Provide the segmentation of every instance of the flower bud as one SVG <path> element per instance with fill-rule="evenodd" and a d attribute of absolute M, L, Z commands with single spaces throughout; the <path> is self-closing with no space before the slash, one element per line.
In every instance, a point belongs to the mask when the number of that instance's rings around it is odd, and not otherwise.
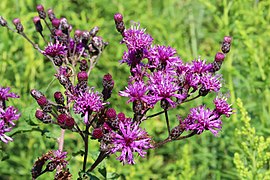
<path fill-rule="evenodd" d="M 47 18 L 46 17 L 46 11 L 45 13 L 43 5 L 37 5 L 36 8 L 40 18 L 43 19 Z"/>
<path fill-rule="evenodd" d="M 87 61 L 88 60 L 84 59 L 80 61 L 80 65 L 79 69 L 82 71 L 84 71 L 88 70 L 88 66 Z"/>
<path fill-rule="evenodd" d="M 106 112 L 106 116 L 110 119 L 115 119 L 117 115 L 115 110 L 112 108 L 108 108 L 108 110 Z"/>
<path fill-rule="evenodd" d="M 37 90 L 36 89 L 32 89 L 30 92 L 30 93 L 32 96 L 33 97 L 37 100 L 43 96 L 44 96 L 44 94 Z"/>
<path fill-rule="evenodd" d="M 57 104 L 64 104 L 64 97 L 62 93 L 58 91 L 54 93 L 54 97 Z"/>
<path fill-rule="evenodd" d="M 223 53 L 227 53 L 231 50 L 230 49 L 232 38 L 229 36 L 225 36 L 223 40 L 222 46 L 221 49 Z"/>
<path fill-rule="evenodd" d="M 80 30 L 76 30 L 74 34 L 74 38 L 75 42 L 79 42 L 82 36 L 82 33 L 84 33 Z"/>
<path fill-rule="evenodd" d="M 2 26 L 6 26 L 7 25 L 7 21 L 1 16 L 0 17 L 0 25 Z"/>
<path fill-rule="evenodd" d="M 88 76 L 87 72 L 83 71 L 82 71 L 77 74 L 77 78 L 79 82 L 83 81 L 87 81 L 88 77 Z"/>
<path fill-rule="evenodd" d="M 35 25 L 35 27 L 37 31 L 37 32 L 41 33 L 43 30 L 43 29 L 42 25 L 40 21 L 40 17 L 37 16 L 33 18 L 33 21 Z"/>
<path fill-rule="evenodd" d="M 92 133 L 92 137 L 95 139 L 101 139 L 103 137 L 103 133 L 102 128 L 95 128 Z"/>
<path fill-rule="evenodd" d="M 47 10 L 48 16 L 50 20 L 51 21 L 56 18 L 54 13 L 52 9 L 49 9 Z"/>
<path fill-rule="evenodd" d="M 111 97 L 113 86 L 114 88 L 114 82 L 111 75 L 109 73 L 105 75 L 104 75 L 102 83 L 103 85 L 103 90 L 102 92 L 104 101 L 105 101 Z"/>
<path fill-rule="evenodd" d="M 69 116 L 68 117 L 65 122 L 65 126 L 70 129 L 74 127 L 75 122 L 73 118 Z"/>
<path fill-rule="evenodd" d="M 121 112 L 117 115 L 117 116 L 119 120 L 120 121 L 124 122 L 126 119 L 125 114 Z"/>
<path fill-rule="evenodd" d="M 183 133 L 185 128 L 184 129 L 184 125 L 181 125 L 181 124 L 177 126 L 172 129 L 170 133 L 170 137 L 173 139 L 177 138 Z"/>
<path fill-rule="evenodd" d="M 15 26 L 16 29 L 18 33 L 22 33 L 24 29 L 22 24 L 21 23 L 20 19 L 18 18 L 14 18 L 16 19 L 12 19 L 14 20 L 12 21 Z"/>
<path fill-rule="evenodd" d="M 95 26 L 95 27 L 91 29 L 89 33 L 91 37 L 92 35 L 92 37 L 96 36 L 97 32 L 98 34 L 99 28 L 100 27 Z"/>
<path fill-rule="evenodd" d="M 68 118 L 66 114 L 61 114 L 57 117 L 57 121 L 59 125 L 64 125 L 67 119 Z"/>
<path fill-rule="evenodd" d="M 63 63 L 63 61 L 61 57 L 59 56 L 54 56 L 53 58 L 53 62 L 56 66 L 60 67 Z"/>
<path fill-rule="evenodd" d="M 38 109 L 37 108 L 35 115 L 36 118 L 42 121 L 43 121 L 45 115 L 43 111 Z"/>
<path fill-rule="evenodd" d="M 216 53 L 215 57 L 215 61 L 220 62 L 222 62 L 224 60 L 225 56 L 223 53 L 219 52 L 217 53 Z"/>
<path fill-rule="evenodd" d="M 114 19 L 116 23 L 119 23 L 123 21 L 123 17 L 122 14 L 118 13 L 117 12 L 114 16 Z"/>
<path fill-rule="evenodd" d="M 47 104 L 48 104 L 47 98 L 45 96 L 41 96 L 38 100 L 37 98 L 37 104 L 38 102 L 39 106 L 43 107 Z"/>
<path fill-rule="evenodd" d="M 55 18 L 50 22 L 52 22 L 52 26 L 56 28 L 58 28 L 60 24 L 60 20 L 56 18 Z M 62 31 L 61 30 L 61 32 L 62 32 Z"/>

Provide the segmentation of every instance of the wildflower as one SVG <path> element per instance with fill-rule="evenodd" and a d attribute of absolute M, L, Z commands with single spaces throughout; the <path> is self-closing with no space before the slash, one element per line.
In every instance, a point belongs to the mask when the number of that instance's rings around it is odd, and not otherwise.
<path fill-rule="evenodd" d="M 151 92 L 152 96 L 149 97 L 150 100 L 151 98 L 151 102 L 155 103 L 160 100 L 165 100 L 173 107 L 177 104 L 170 98 L 175 97 L 181 100 L 185 98 L 185 95 L 179 94 L 178 95 L 180 88 L 175 82 L 175 80 L 168 72 L 164 73 L 159 71 L 155 73 L 152 74 L 154 75 L 150 77 L 149 82 L 149 89 Z"/>
<path fill-rule="evenodd" d="M 75 113 L 80 114 L 80 113 L 86 116 L 84 122 L 87 123 L 88 123 L 88 116 L 92 111 L 96 112 L 100 111 L 102 107 L 103 107 L 100 93 L 96 92 L 95 91 L 94 93 L 92 88 L 88 93 L 87 91 L 83 93 L 80 92 L 78 97 L 75 99 L 74 110 Z"/>
<path fill-rule="evenodd" d="M 44 54 L 52 57 L 63 55 L 66 55 L 67 53 L 66 48 L 67 47 L 61 44 L 57 41 L 55 44 L 51 43 L 50 42 L 46 48 L 45 47 Z"/>
<path fill-rule="evenodd" d="M 207 108 L 206 110 L 205 106 L 202 106 L 201 104 L 201 106 L 194 108 L 191 109 L 189 114 L 187 118 L 184 120 L 183 124 L 185 125 L 186 129 L 186 130 L 190 130 L 197 131 L 198 134 L 200 134 L 206 130 L 209 130 L 216 136 L 221 129 L 223 127 L 221 126 L 222 122 L 215 114 L 214 112 Z"/>
<path fill-rule="evenodd" d="M 230 107 L 233 105 L 229 105 L 227 102 L 227 98 L 225 96 L 220 98 L 219 97 L 215 98 L 214 102 L 215 106 L 216 107 L 214 111 L 219 115 L 223 115 L 222 114 L 226 116 L 226 117 L 230 117 L 231 115 L 232 113 L 233 115 L 233 109 Z"/>
<path fill-rule="evenodd" d="M 129 97 L 130 99 L 126 102 L 130 103 L 128 102 L 133 102 L 137 100 L 141 100 L 145 102 L 149 101 L 147 99 L 146 92 L 148 91 L 148 87 L 146 86 L 144 82 L 140 81 L 137 81 L 132 84 L 129 84 L 129 86 L 125 88 L 127 89 L 124 91 L 120 91 L 119 94 L 121 96 Z"/>
<path fill-rule="evenodd" d="M 17 98 L 21 97 L 16 94 L 12 92 L 9 92 L 10 88 L 11 87 L 3 88 L 5 87 L 0 87 L 0 101 L 4 101 L 9 99 L 7 98 Z"/>
<path fill-rule="evenodd" d="M 146 150 L 152 148 L 151 141 L 151 140 L 145 131 L 141 129 L 137 123 L 132 124 L 131 122 L 127 124 L 124 124 L 121 120 L 119 123 L 119 133 L 112 131 L 112 143 L 114 147 L 112 148 L 110 152 L 114 154 L 116 151 L 121 152 L 121 155 L 116 159 L 118 160 L 124 164 L 128 163 L 129 164 L 135 164 L 133 153 L 136 152 L 142 157 L 147 153 L 143 150 Z"/>

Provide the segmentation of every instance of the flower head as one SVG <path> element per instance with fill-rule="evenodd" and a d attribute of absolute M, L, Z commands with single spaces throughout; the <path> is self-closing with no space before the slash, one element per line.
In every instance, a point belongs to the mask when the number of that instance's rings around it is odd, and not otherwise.
<path fill-rule="evenodd" d="M 120 91 L 119 94 L 121 96 L 129 97 L 130 99 L 126 102 L 130 103 L 128 102 L 133 102 L 137 100 L 141 100 L 145 102 L 147 102 L 147 98 L 146 93 L 148 90 L 148 89 L 144 82 L 140 81 L 137 81 L 132 84 L 129 84 L 129 86 L 125 88 L 127 89 L 124 91 Z"/>
<path fill-rule="evenodd" d="M 66 48 L 67 47 L 63 45 L 58 42 L 54 43 L 56 44 L 51 43 L 50 42 L 46 48 L 45 47 L 44 54 L 52 57 L 53 57 L 61 55 L 66 55 L 67 53 Z"/>
<path fill-rule="evenodd" d="M 143 150 L 146 150 L 152 148 L 151 141 L 151 140 L 145 131 L 141 129 L 137 123 L 132 123 L 132 122 L 124 124 L 121 120 L 119 123 L 119 131 L 118 133 L 113 131 L 112 134 L 112 143 L 114 147 L 111 149 L 111 153 L 114 153 L 118 151 L 122 153 L 121 154 L 117 159 L 118 160 L 124 164 L 128 163 L 129 164 L 135 164 L 134 159 L 133 153 L 136 152 L 142 157 L 147 153 Z"/>
<path fill-rule="evenodd" d="M 218 98 L 220 97 L 215 98 L 214 102 L 215 106 L 216 107 L 214 111 L 219 115 L 223 115 L 222 114 L 226 116 L 226 117 L 230 117 L 231 115 L 232 113 L 233 115 L 233 109 L 230 107 L 233 105 L 229 105 L 227 102 L 227 97 L 223 96 L 225 97 Z"/>
<path fill-rule="evenodd" d="M 17 98 L 21 97 L 16 94 L 12 92 L 9 92 L 10 88 L 11 87 L 3 88 L 5 87 L 0 87 L 0 101 L 4 101 L 9 99 L 7 98 Z"/>
<path fill-rule="evenodd" d="M 0 140 L 4 142 L 4 143 L 8 143 L 9 141 L 13 141 L 13 139 L 5 134 L 6 132 L 10 132 L 12 128 L 7 126 L 4 120 L 0 120 Z"/>
<path fill-rule="evenodd" d="M 190 113 L 183 123 L 185 126 L 187 131 L 188 130 L 195 130 L 199 134 L 206 130 L 209 130 L 216 136 L 221 129 L 223 127 L 221 126 L 222 122 L 215 114 L 214 112 L 207 108 L 206 110 L 205 106 L 198 106 L 200 107 L 192 108 L 190 111 Z"/>

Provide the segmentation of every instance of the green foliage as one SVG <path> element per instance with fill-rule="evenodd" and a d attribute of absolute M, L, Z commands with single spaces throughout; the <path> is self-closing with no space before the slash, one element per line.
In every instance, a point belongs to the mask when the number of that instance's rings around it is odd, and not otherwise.
<path fill-rule="evenodd" d="M 113 14 L 119 12 L 123 13 L 125 24 L 129 28 L 131 19 L 139 23 L 153 36 L 156 44 L 169 45 L 177 49 L 179 55 L 185 61 L 192 60 L 200 55 L 202 59 L 212 60 L 224 35 L 231 35 L 233 39 L 232 48 L 221 69 L 225 83 L 225 92 L 229 90 L 231 94 L 231 102 L 236 103 L 236 97 L 241 98 L 252 120 L 250 126 L 245 123 L 247 116 L 242 113 L 243 120 L 238 121 L 235 114 L 231 119 L 223 121 L 223 133 L 217 138 L 208 133 L 180 142 L 174 142 L 154 151 L 150 151 L 145 159 L 137 158 L 134 166 L 122 166 L 112 155 L 100 167 L 107 166 L 106 173 L 107 178 L 113 177 L 115 172 L 119 175 L 118 179 L 236 179 L 259 178 L 260 173 L 266 176 L 269 169 L 266 162 L 269 140 L 260 137 L 268 137 L 270 133 L 269 129 L 270 105 L 270 75 L 269 70 L 270 38 L 270 0 L 259 1 L 255 0 L 230 0 L 148 0 L 144 1 L 136 0 L 125 1 L 121 0 L 76 0 L 53 0 L 49 1 L 39 0 L 27 0 L 23 1 L 13 0 L 1 0 L 0 7 L 1 15 L 9 21 L 16 17 L 20 17 L 28 36 L 45 46 L 32 24 L 32 17 L 36 15 L 35 6 L 41 2 L 47 8 L 52 7 L 58 17 L 65 16 L 75 29 L 90 29 L 95 26 L 100 26 L 100 36 L 110 43 L 98 63 L 96 68 L 91 75 L 89 84 L 101 90 L 100 82 L 104 74 L 111 73 L 115 81 L 115 87 L 112 98 L 112 104 L 119 111 L 123 111 L 130 115 L 131 105 L 126 105 L 126 98 L 121 98 L 117 95 L 118 91 L 124 89 L 128 75 L 128 68 L 118 63 L 125 49 L 124 45 L 119 45 L 121 38 L 114 28 Z M 20 102 L 16 101 L 16 105 L 22 114 L 22 118 L 18 122 L 18 127 L 13 133 L 14 142 L 7 145 L 0 143 L 0 166 L 1 179 L 30 179 L 30 170 L 35 160 L 48 150 L 57 148 L 57 144 L 53 137 L 58 137 L 60 129 L 39 123 L 33 116 L 37 105 L 29 95 L 29 91 L 34 88 L 39 89 L 51 98 L 54 91 L 58 89 L 58 82 L 53 78 L 54 72 L 50 62 L 34 51 L 32 47 L 19 36 L 0 27 L 0 80 L 2 86 L 11 86 L 22 97 Z M 66 132 L 65 150 L 69 152 L 70 170 L 75 180 L 79 176 L 76 172 L 80 171 L 83 160 L 81 155 L 83 147 L 80 137 Z M 166 130 L 163 125 L 164 117 L 158 117 L 145 123 L 145 128 L 150 129 L 150 134 L 156 137 Z M 185 116 L 189 108 L 202 103 L 209 104 L 214 99 L 208 98 L 202 98 L 194 103 L 187 104 L 173 112 L 170 116 L 172 124 L 176 123 L 175 113 Z M 88 165 L 92 164 L 97 156 L 98 143 L 93 141 L 90 145 Z M 94 175 L 101 179 L 105 178 L 97 169 Z M 53 173 L 51 173 L 39 179 L 53 179 Z M 235 128 L 239 129 L 239 134 L 235 135 Z M 238 110 L 245 112 L 241 105 Z M 244 125 L 244 129 L 238 128 Z"/>
<path fill-rule="evenodd" d="M 251 118 L 249 117 L 247 112 L 243 105 L 242 101 L 239 99 L 237 99 L 238 108 L 241 114 L 241 121 L 242 127 L 235 130 L 235 137 L 237 140 L 239 147 L 237 151 L 234 155 L 234 162 L 236 166 L 237 171 L 241 179 L 264 179 L 269 178 L 270 174 L 269 166 L 270 154 L 270 137 L 266 138 L 257 134 L 255 128 L 251 126 L 250 122 Z"/>

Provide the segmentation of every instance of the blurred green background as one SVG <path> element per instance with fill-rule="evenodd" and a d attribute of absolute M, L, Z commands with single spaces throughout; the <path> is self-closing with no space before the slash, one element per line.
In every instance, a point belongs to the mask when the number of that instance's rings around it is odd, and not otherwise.
<path fill-rule="evenodd" d="M 125 26 L 129 27 L 132 21 L 138 22 L 152 35 L 155 44 L 169 45 L 177 49 L 179 56 L 185 61 L 190 61 L 199 57 L 211 62 L 219 49 L 223 36 L 230 35 L 233 39 L 231 51 L 226 58 L 221 70 L 224 80 L 223 92 L 231 92 L 230 100 L 236 112 L 230 119 L 223 119 L 223 129 L 219 137 L 215 137 L 209 132 L 204 133 L 186 140 L 167 144 L 159 149 L 149 151 L 146 159 L 136 158 L 136 166 L 123 166 L 112 156 L 102 163 L 100 167 L 107 166 L 107 178 L 116 178 L 115 172 L 119 175 L 118 179 L 255 179 L 266 179 L 270 177 L 269 172 L 270 140 L 268 139 L 270 132 L 270 72 L 270 47 L 270 0 L 174 0 L 132 0 L 128 1 L 120 0 L 52 0 L 48 1 L 20 0 L 1 0 L 0 7 L 0 15 L 7 19 L 10 24 L 13 18 L 19 17 L 24 25 L 26 34 L 44 47 L 42 40 L 38 35 L 32 22 L 32 18 L 37 15 L 35 8 L 37 4 L 43 4 L 46 9 L 53 8 L 57 17 L 66 17 L 74 29 L 90 30 L 94 26 L 100 26 L 100 35 L 109 43 L 90 77 L 89 84 L 100 91 L 103 74 L 111 73 L 115 81 L 115 87 L 111 101 L 112 107 L 131 115 L 131 105 L 126 103 L 127 99 L 118 97 L 117 92 L 124 89 L 128 75 L 128 68 L 118 63 L 126 46 L 119 44 L 121 37 L 115 30 L 113 16 L 117 12 L 121 12 L 124 16 Z M 8 31 L 4 28 L 0 28 L 0 86 L 11 86 L 15 92 L 21 95 L 21 100 L 13 100 L 9 102 L 19 108 L 22 116 L 12 134 L 14 142 L 8 144 L 0 143 L 0 179 L 31 179 L 30 172 L 34 161 L 49 149 L 58 149 L 55 139 L 59 134 L 59 129 L 54 126 L 39 124 L 39 129 L 34 124 L 39 123 L 34 116 L 37 105 L 28 92 L 34 88 L 39 89 L 49 97 L 60 87 L 58 83 L 54 78 L 54 70 L 49 61 L 35 51 L 28 42 L 18 35 Z M 69 151 L 70 170 L 75 180 L 78 176 L 77 172 L 81 169 L 83 159 L 80 155 L 83 146 L 78 135 L 67 132 L 64 150 Z M 157 141 L 165 137 L 166 129 L 163 116 L 148 121 L 143 125 Z M 175 117 L 176 113 L 185 117 L 189 108 L 202 103 L 210 104 L 214 96 L 210 95 L 185 105 L 179 109 L 172 112 L 170 116 L 173 124 L 177 123 Z M 93 162 L 97 155 L 98 143 L 91 140 L 88 167 Z M 39 179 L 53 179 L 53 173 L 44 176 Z M 95 174 L 101 178 L 100 173 L 96 169 Z"/>

